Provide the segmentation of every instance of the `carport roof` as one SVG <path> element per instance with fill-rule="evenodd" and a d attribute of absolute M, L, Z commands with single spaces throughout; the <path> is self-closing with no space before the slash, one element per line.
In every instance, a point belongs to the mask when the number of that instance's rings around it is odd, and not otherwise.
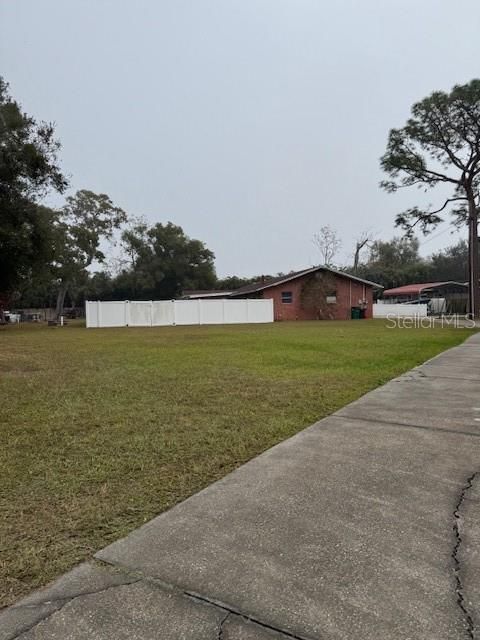
<path fill-rule="evenodd" d="M 456 285 L 467 288 L 466 284 L 453 281 L 446 281 L 442 282 L 418 283 L 401 286 L 385 290 L 383 295 L 386 296 L 409 295 L 419 295 L 422 291 L 427 290 L 439 288 L 446 285 Z"/>

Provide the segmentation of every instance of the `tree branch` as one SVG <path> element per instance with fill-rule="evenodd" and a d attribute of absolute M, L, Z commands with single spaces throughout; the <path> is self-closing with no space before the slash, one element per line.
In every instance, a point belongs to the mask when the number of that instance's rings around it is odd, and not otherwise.
<path fill-rule="evenodd" d="M 429 121 L 436 131 L 442 143 L 440 147 L 448 156 L 453 164 L 465 173 L 466 168 L 463 164 L 451 150 L 449 145 L 437 121 L 432 114 L 432 116 Z"/>
<path fill-rule="evenodd" d="M 451 201 L 452 202 L 457 201 L 461 201 L 461 200 L 465 201 L 468 199 L 465 197 L 453 197 L 455 198 L 450 198 L 446 200 L 442 206 L 438 210 L 427 212 L 429 216 L 430 215 L 434 215 L 439 213 L 445 209 Z"/>

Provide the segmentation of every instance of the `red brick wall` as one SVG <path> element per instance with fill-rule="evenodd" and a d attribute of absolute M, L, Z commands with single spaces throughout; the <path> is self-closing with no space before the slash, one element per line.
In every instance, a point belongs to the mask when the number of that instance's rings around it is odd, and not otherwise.
<path fill-rule="evenodd" d="M 273 299 L 274 303 L 274 320 L 307 320 L 316 319 L 315 314 L 301 308 L 301 293 L 304 282 L 304 278 L 300 278 L 268 289 L 263 292 L 263 298 Z M 291 291 L 293 295 L 292 303 L 282 303 L 281 298 L 282 291 Z"/>
<path fill-rule="evenodd" d="M 306 279 L 312 276 L 305 276 L 264 290 L 262 298 L 274 300 L 274 320 L 314 320 L 318 319 L 315 311 L 303 309 L 301 302 L 301 292 Z M 365 314 L 367 318 L 372 318 L 373 288 L 339 276 L 335 276 L 337 303 L 327 306 L 333 319 L 340 320 L 351 319 L 351 306 L 359 306 L 359 301 L 366 299 L 367 305 Z M 285 290 L 293 293 L 292 303 L 282 303 L 282 294 Z"/>

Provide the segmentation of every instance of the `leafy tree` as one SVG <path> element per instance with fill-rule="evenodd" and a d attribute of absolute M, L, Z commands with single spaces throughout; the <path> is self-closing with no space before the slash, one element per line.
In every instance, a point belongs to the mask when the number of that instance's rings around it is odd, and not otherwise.
<path fill-rule="evenodd" d="M 84 299 L 101 300 L 111 300 L 112 298 L 113 280 L 110 274 L 104 270 L 99 272 L 96 272 L 90 275 L 85 287 L 81 292 Z"/>
<path fill-rule="evenodd" d="M 102 241 L 109 240 L 113 234 L 127 219 L 126 213 L 120 208 L 114 205 L 108 196 L 104 194 L 96 194 L 87 190 L 80 190 L 73 196 L 68 197 L 55 226 L 55 255 L 53 269 L 59 284 L 56 307 L 56 317 L 62 315 L 66 293 L 85 279 L 86 269 L 95 261 L 101 263 L 105 261 L 105 255 L 100 247 Z"/>
<path fill-rule="evenodd" d="M 51 301 L 61 294 L 64 299 L 70 298 L 71 304 L 80 304 L 86 299 L 169 299 L 178 296 L 184 288 L 211 288 L 215 286 L 214 256 L 201 242 L 188 238 L 181 228 L 170 223 L 149 228 L 146 224 L 136 221 L 122 232 L 123 268 L 114 276 L 107 271 L 91 272 L 87 267 L 93 254 L 95 260 L 105 265 L 103 253 L 99 249 L 94 238 L 79 256 L 79 237 L 74 233 L 76 225 L 70 225 L 66 231 L 60 225 L 67 224 L 65 220 L 60 222 L 59 231 L 60 241 L 57 248 L 57 262 L 54 262 L 47 278 L 43 281 L 37 280 L 22 291 L 20 302 L 23 306 L 51 306 Z"/>
<path fill-rule="evenodd" d="M 61 144 L 54 138 L 54 125 L 43 122 L 39 123 L 21 111 L 20 105 L 9 95 L 7 83 L 0 76 L 0 197 L 13 200 L 17 198 L 35 198 L 51 189 L 63 192 L 67 186 L 67 182 L 60 170 L 57 161 L 57 154 Z"/>
<path fill-rule="evenodd" d="M 53 124 L 39 123 L 22 111 L 20 105 L 10 96 L 7 83 L 0 77 L 0 299 L 9 300 L 16 289 L 21 286 L 51 258 L 52 246 L 52 222 L 53 212 L 47 208 L 39 205 L 39 201 L 50 189 L 62 193 L 68 184 L 58 165 L 57 156 L 60 145 L 54 137 Z"/>
<path fill-rule="evenodd" d="M 145 273 L 139 267 L 139 263 L 148 263 L 150 254 L 150 250 L 148 232 L 148 225 L 143 220 L 135 220 L 129 228 L 123 231 L 121 239 L 122 247 L 128 267 L 120 275 L 116 283 L 125 294 L 119 297 L 135 299 L 141 290 L 150 287 L 153 282 L 149 273 Z"/>
<path fill-rule="evenodd" d="M 436 253 L 432 254 L 429 259 L 429 267 L 430 279 L 433 281 L 447 281 L 451 280 L 459 282 L 466 282 L 468 277 L 468 243 L 462 240 L 456 244 Z"/>
<path fill-rule="evenodd" d="M 460 225 L 468 224 L 469 233 L 469 276 L 470 292 L 469 311 L 475 317 L 479 317 L 480 311 L 478 228 L 478 217 L 480 198 L 480 81 L 476 79 L 467 84 L 455 86 L 450 93 L 439 91 L 413 105 L 411 117 L 402 129 L 391 129 L 386 152 L 381 159 L 381 166 L 390 177 L 381 184 L 388 191 L 393 192 L 401 188 L 415 186 L 427 191 L 441 185 L 451 187 L 450 194 L 439 207 L 422 209 L 418 207 L 411 208 L 397 216 L 396 223 L 410 233 L 418 226 L 425 234 L 443 220 L 443 212 L 451 214 L 453 224 Z"/>
<path fill-rule="evenodd" d="M 113 286 L 121 293 L 123 298 L 174 299 L 185 289 L 206 289 L 215 287 L 216 279 L 214 265 L 214 255 L 201 241 L 189 238 L 181 227 L 169 222 L 165 224 L 158 223 L 149 229 L 145 224 L 136 225 L 123 234 L 123 245 L 129 260 L 129 267 L 125 269 L 115 278 Z"/>
<path fill-rule="evenodd" d="M 429 271 L 428 264 L 419 256 L 419 241 L 415 238 L 403 238 L 394 238 L 390 241 L 374 241 L 370 246 L 369 258 L 366 263 L 358 266 L 357 273 L 360 277 L 382 284 L 386 289 L 415 282 L 423 282 L 429 279 Z"/>
<path fill-rule="evenodd" d="M 5 304 L 13 299 L 17 292 L 26 287 L 35 279 L 42 279 L 45 275 L 46 268 L 53 255 L 53 246 L 52 225 L 56 214 L 50 209 L 24 198 L 11 199 L 8 203 L 0 200 L 0 297 L 4 298 Z"/>

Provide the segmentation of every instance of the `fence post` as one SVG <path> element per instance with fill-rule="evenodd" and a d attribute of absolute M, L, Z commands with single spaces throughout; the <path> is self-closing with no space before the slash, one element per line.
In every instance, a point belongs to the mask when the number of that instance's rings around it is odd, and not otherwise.
<path fill-rule="evenodd" d="M 125 301 L 124 302 L 124 306 L 125 326 L 127 326 L 128 327 L 130 323 L 130 312 L 129 301 L 127 300 Z"/>
<path fill-rule="evenodd" d="M 202 302 L 200 298 L 197 300 L 198 314 L 198 324 L 201 325 L 201 304 Z"/>
<path fill-rule="evenodd" d="M 171 302 L 173 306 L 173 312 L 172 317 L 173 315 L 172 321 L 172 325 L 175 326 L 176 326 L 176 302 L 175 300 L 171 300 Z"/>
<path fill-rule="evenodd" d="M 97 327 L 101 327 L 101 303 L 98 299 L 97 302 Z"/>

